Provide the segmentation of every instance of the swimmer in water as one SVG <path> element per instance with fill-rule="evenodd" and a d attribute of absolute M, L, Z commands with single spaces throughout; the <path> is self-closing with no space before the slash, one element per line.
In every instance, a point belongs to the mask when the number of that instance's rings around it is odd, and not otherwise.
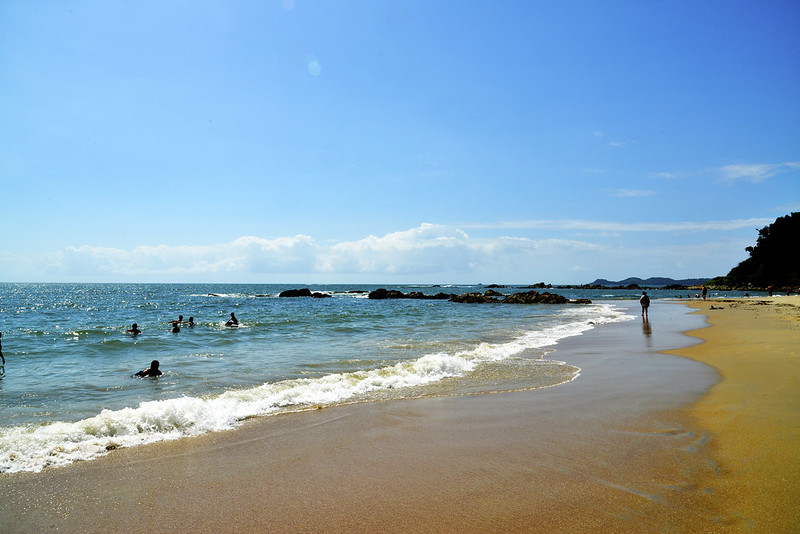
<path fill-rule="evenodd" d="M 235 316 L 233 312 L 231 312 L 230 317 L 230 319 L 226 322 L 226 326 L 238 326 L 239 322 Z"/>
<path fill-rule="evenodd" d="M 135 323 L 133 323 L 131 328 L 127 330 L 127 334 L 128 333 L 134 336 L 140 334 L 141 330 L 138 329 L 138 325 Z"/>
<path fill-rule="evenodd" d="M 155 377 L 159 376 L 163 374 L 159 369 L 159 365 L 160 365 L 158 360 L 152 360 L 150 367 L 138 372 L 133 376 L 138 377 Z"/>

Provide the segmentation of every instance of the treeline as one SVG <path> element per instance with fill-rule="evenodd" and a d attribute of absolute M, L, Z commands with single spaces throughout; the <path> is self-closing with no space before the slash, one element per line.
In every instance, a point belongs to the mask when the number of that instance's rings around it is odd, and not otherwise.
<path fill-rule="evenodd" d="M 772 287 L 778 290 L 787 290 L 800 287 L 800 212 L 794 212 L 788 215 L 781 217 L 771 224 L 759 230 L 756 245 L 744 249 L 749 253 L 749 257 L 741 262 L 726 275 L 717 277 L 709 281 L 707 285 L 722 288 L 767 288 Z"/>

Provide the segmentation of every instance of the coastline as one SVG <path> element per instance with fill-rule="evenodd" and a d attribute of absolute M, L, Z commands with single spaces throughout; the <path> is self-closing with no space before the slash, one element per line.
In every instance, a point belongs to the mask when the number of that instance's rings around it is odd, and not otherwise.
<path fill-rule="evenodd" d="M 736 528 L 759 532 L 797 532 L 800 528 L 800 460 L 800 341 L 800 296 L 741 299 L 722 299 L 689 302 L 691 306 L 707 316 L 712 327 L 687 333 L 706 343 L 669 352 L 711 365 L 719 371 L 722 379 L 688 412 L 700 427 L 708 429 L 712 437 L 710 442 L 719 475 L 706 480 L 717 501 L 724 503 Z"/>
<path fill-rule="evenodd" d="M 104 458 L 44 472 L 7 474 L 0 492 L 0 525 L 5 532 L 20 532 L 49 527 L 86 531 L 190 530 L 196 532 L 256 530 L 276 532 L 349 531 L 503 531 L 552 532 L 699 530 L 716 531 L 739 521 L 711 489 L 722 485 L 703 427 L 695 425 L 693 406 L 719 378 L 710 366 L 660 352 L 697 343 L 681 333 L 703 327 L 703 318 L 689 313 L 685 305 L 657 302 L 649 323 L 637 320 L 599 327 L 581 336 L 562 340 L 550 356 L 582 368 L 578 380 L 548 389 L 367 403 L 254 419 L 233 431 L 115 451 Z"/>

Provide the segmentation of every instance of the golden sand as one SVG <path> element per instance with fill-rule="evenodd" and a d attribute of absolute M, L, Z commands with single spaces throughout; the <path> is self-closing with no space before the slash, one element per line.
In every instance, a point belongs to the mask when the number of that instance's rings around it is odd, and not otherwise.
<path fill-rule="evenodd" d="M 706 341 L 702 344 L 673 352 L 714 366 L 721 374 L 721 380 L 690 412 L 700 427 L 708 429 L 711 435 L 710 444 L 719 467 L 719 475 L 708 481 L 716 502 L 721 503 L 735 520 L 732 526 L 754 532 L 800 532 L 800 297 L 772 297 L 774 298 L 727 299 L 693 302 L 692 306 L 707 314 L 711 327 L 689 333 Z"/>

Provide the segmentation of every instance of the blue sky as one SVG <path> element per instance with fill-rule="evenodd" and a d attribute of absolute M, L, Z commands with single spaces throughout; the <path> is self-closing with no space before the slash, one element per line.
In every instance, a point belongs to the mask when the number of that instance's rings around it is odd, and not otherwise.
<path fill-rule="evenodd" d="M 700 277 L 724 274 L 746 256 L 759 228 L 800 207 L 800 5 L 793 1 L 350 1 L 6 1 L 0 1 L 0 281 L 487 283 L 579 283 L 636 276 Z"/>

